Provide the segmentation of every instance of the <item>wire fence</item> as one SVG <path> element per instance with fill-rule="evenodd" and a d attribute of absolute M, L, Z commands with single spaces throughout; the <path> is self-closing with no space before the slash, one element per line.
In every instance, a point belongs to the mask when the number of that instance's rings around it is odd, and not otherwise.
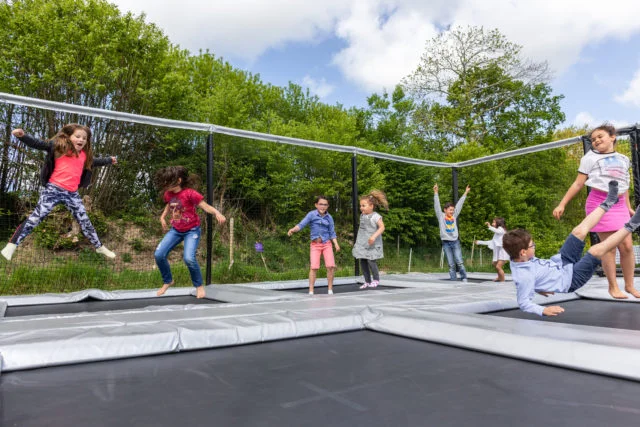
<path fill-rule="evenodd" d="M 65 123 L 78 122 L 91 126 L 94 136 L 92 143 L 95 153 L 118 156 L 118 165 L 96 169 L 92 187 L 80 192 L 90 217 L 105 246 L 117 253 L 116 260 L 109 260 L 96 253 L 64 207 L 57 207 L 19 247 L 10 263 L 0 258 L 0 294 L 15 294 L 71 291 L 88 288 L 131 289 L 159 287 L 162 282 L 154 260 L 155 249 L 164 234 L 158 220 L 164 206 L 159 190 L 153 187 L 152 175 L 163 166 L 181 164 L 204 178 L 213 172 L 215 179 L 200 186 L 200 193 L 211 194 L 211 204 L 227 216 L 227 224 L 210 226 L 202 215 L 203 237 L 211 230 L 213 241 L 211 248 L 201 243 L 196 255 L 203 270 L 209 258 L 212 262 L 212 283 L 232 283 L 271 280 L 305 279 L 309 268 L 309 238 L 307 230 L 288 238 L 285 231 L 301 220 L 306 212 L 313 210 L 313 195 L 323 193 L 328 199 L 342 250 L 336 254 L 339 277 L 355 274 L 351 248 L 354 241 L 354 213 L 352 161 L 356 155 L 359 194 L 384 184 L 391 210 L 381 212 L 387 228 L 384 235 L 385 257 L 378 262 L 383 273 L 448 272 L 440 243 L 433 202 L 433 183 L 440 183 L 442 203 L 457 198 L 457 184 L 472 187 L 459 218 L 463 254 L 469 271 L 493 272 L 491 250 L 473 243 L 477 240 L 490 240 L 491 235 L 484 223 L 508 212 L 507 227 L 526 227 L 539 237 L 539 252 L 553 254 L 561 240 L 583 215 L 584 194 L 573 201 L 565 215 L 566 219 L 549 226 L 549 215 L 574 178 L 582 149 L 582 139 L 578 137 L 462 162 L 450 163 L 428 161 L 333 144 L 221 127 L 204 123 L 181 122 L 63 104 L 0 93 L 0 110 L 7 124 L 0 131 L 0 139 L 4 141 L 0 174 L 0 239 L 6 241 L 36 205 L 40 189 L 38 176 L 44 155 L 28 148 L 9 136 L 12 128 L 21 127 L 34 136 L 46 138 Z M 501 196 L 501 188 L 539 178 L 554 183 L 541 194 L 523 194 L 507 199 Z M 188 270 L 182 262 L 182 250 L 174 250 L 169 257 L 177 286 L 191 286 Z M 215 133 L 214 162 L 208 165 L 207 136 Z M 381 181 L 379 175 L 394 176 L 395 181 Z M 553 179 L 540 175 L 554 170 Z M 563 168 L 546 167 L 560 161 Z M 523 167 L 522 157 L 531 168 Z M 628 147 L 625 154 L 634 155 Z"/>

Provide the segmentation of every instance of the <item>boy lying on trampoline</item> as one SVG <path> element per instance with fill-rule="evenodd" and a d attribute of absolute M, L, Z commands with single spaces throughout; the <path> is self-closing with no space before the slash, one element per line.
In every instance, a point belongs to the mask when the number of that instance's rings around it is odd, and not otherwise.
<path fill-rule="evenodd" d="M 559 252 L 548 260 L 535 258 L 535 244 L 527 231 L 522 229 L 511 230 L 503 236 L 503 247 L 510 257 L 512 276 L 517 289 L 517 300 L 521 310 L 543 316 L 555 316 L 565 311 L 562 307 L 556 306 L 543 307 L 532 302 L 535 292 L 544 295 L 573 292 L 585 285 L 592 276 L 596 267 L 600 264 L 600 258 L 615 247 L 630 234 L 640 228 L 640 205 L 627 224 L 605 240 L 591 247 L 583 257 L 582 254 L 585 244 L 584 240 L 591 229 L 599 222 L 601 218 L 618 200 L 618 181 L 610 181 L 606 200 L 594 210 L 577 226 L 571 232 Z"/>

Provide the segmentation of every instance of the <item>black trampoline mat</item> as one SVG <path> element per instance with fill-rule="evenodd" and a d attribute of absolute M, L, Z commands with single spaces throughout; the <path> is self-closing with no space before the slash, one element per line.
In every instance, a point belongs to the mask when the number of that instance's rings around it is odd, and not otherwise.
<path fill-rule="evenodd" d="M 98 300 L 91 298 L 78 302 L 55 304 L 32 305 L 22 306 L 8 306 L 4 317 L 13 317 L 46 314 L 66 314 L 86 312 L 96 312 L 118 310 L 136 309 L 151 306 L 182 305 L 193 304 L 219 304 L 223 302 L 204 298 L 199 299 L 194 296 L 185 295 L 187 296 L 167 296 L 150 298 L 119 300 Z"/>
<path fill-rule="evenodd" d="M 360 289 L 361 283 L 341 284 L 335 284 L 334 282 L 333 289 L 334 294 L 342 293 L 357 292 L 365 292 L 369 290 L 384 289 L 400 289 L 403 287 L 393 286 L 389 286 L 379 285 L 374 288 L 370 288 Z M 315 285 L 314 288 L 314 294 L 328 294 L 328 286 L 319 286 Z M 309 289 L 307 286 L 303 288 L 287 289 L 278 289 L 278 291 L 283 291 L 301 293 L 308 293 Z"/>
<path fill-rule="evenodd" d="M 555 425 L 590 427 L 637 425 L 640 412 L 640 383 L 559 368 L 368 331 L 357 331 L 323 336 L 150 357 L 4 373 L 0 377 L 0 425 L 7 426 L 309 426 L 351 427 L 356 426 L 476 426 Z"/>
<path fill-rule="evenodd" d="M 538 320 L 541 321 L 613 328 L 635 330 L 640 330 L 640 303 L 629 303 L 610 301 L 582 299 L 551 304 L 560 306 L 564 308 L 565 312 L 557 316 L 549 317 L 546 316 L 540 317 L 534 314 L 526 313 L 518 309 L 489 313 L 485 313 L 490 315 L 513 318 Z"/>

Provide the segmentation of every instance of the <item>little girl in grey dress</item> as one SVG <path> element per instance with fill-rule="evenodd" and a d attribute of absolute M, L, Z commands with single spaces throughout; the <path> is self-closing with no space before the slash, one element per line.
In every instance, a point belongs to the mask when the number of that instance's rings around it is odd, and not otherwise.
<path fill-rule="evenodd" d="M 383 258 L 383 244 L 381 236 L 385 229 L 381 215 L 375 212 L 375 208 L 381 206 L 388 210 L 388 202 L 384 193 L 377 190 L 373 190 L 368 194 L 360 197 L 360 208 L 361 212 L 360 223 L 355 244 L 352 251 L 352 255 L 360 261 L 360 265 L 366 282 L 359 288 L 376 287 L 379 283 L 379 272 L 376 260 Z"/>

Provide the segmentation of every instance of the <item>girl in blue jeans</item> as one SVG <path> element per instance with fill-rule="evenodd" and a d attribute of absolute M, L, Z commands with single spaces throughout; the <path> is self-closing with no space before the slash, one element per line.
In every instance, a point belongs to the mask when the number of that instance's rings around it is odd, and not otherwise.
<path fill-rule="evenodd" d="M 201 271 L 196 258 L 196 252 L 201 236 L 200 218 L 196 211 L 197 206 L 206 212 L 215 215 L 217 221 L 222 225 L 227 219 L 217 210 L 205 202 L 203 196 L 192 188 L 196 179 L 195 175 L 190 175 L 185 167 L 179 166 L 172 166 L 161 169 L 157 172 L 155 177 L 156 185 L 164 191 L 163 199 L 167 203 L 161 215 L 160 220 L 163 230 L 168 232 L 155 250 L 155 259 L 162 276 L 163 285 L 156 295 L 161 296 L 174 284 L 170 267 L 167 258 L 170 251 L 176 247 L 179 243 L 184 241 L 184 252 L 183 259 L 189 271 L 193 285 L 197 290 L 196 294 L 197 298 L 205 298 L 205 293 Z M 169 229 L 165 217 L 170 214 L 170 227 Z"/>

